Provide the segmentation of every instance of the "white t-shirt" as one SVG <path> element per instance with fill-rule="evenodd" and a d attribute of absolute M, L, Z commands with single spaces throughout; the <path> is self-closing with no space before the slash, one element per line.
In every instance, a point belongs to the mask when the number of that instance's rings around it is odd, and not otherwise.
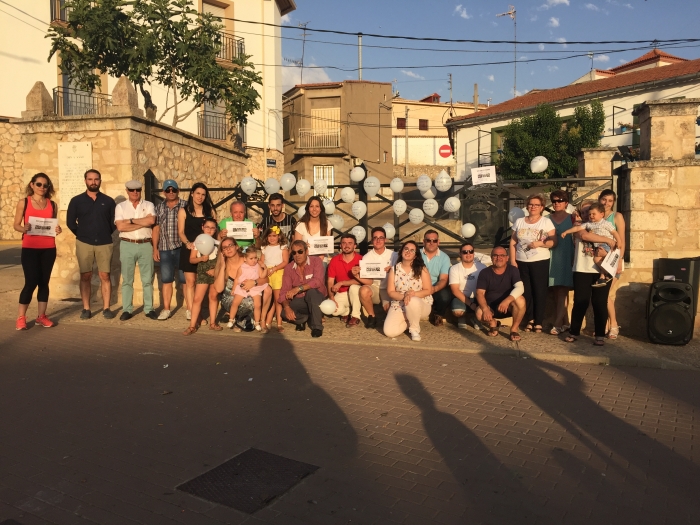
<path fill-rule="evenodd" d="M 261 247 L 261 251 L 265 258 L 265 266 L 269 268 L 281 264 L 283 260 L 282 246 L 278 245 L 270 245 Z"/>
<path fill-rule="evenodd" d="M 323 236 L 321 232 L 316 233 L 312 235 L 307 231 L 306 226 L 303 222 L 299 222 L 296 227 L 295 231 L 301 234 L 303 241 L 308 242 L 312 238 L 317 238 Z M 330 236 L 330 230 L 328 234 Z"/>
<path fill-rule="evenodd" d="M 481 270 L 485 268 L 486 266 L 475 260 L 470 268 L 465 268 L 461 261 L 451 267 L 449 273 L 449 285 L 458 284 L 460 289 L 464 294 L 466 298 L 473 298 L 475 293 L 478 276 Z"/>
<path fill-rule="evenodd" d="M 550 250 L 547 248 L 526 249 L 525 247 L 531 242 L 544 240 L 549 232 L 556 229 L 549 217 L 541 217 L 536 223 L 532 224 L 525 223 L 525 218 L 521 218 L 516 221 L 512 228 L 513 232 L 515 232 L 517 241 L 516 246 L 516 261 L 533 262 L 550 259 Z"/>
<path fill-rule="evenodd" d="M 398 258 L 398 252 L 394 252 L 386 247 L 382 254 L 379 254 L 373 249 L 367 252 L 367 254 L 363 256 L 363 260 L 372 263 L 381 263 L 385 269 L 388 266 L 394 267 Z M 378 286 L 381 289 L 387 289 L 387 283 L 388 271 L 387 276 L 382 279 L 374 280 L 374 284 Z"/>

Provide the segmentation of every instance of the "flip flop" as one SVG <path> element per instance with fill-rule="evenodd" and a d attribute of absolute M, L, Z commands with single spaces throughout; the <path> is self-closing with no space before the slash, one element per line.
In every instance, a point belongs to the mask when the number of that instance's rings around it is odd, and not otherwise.
<path fill-rule="evenodd" d="M 488 336 L 491 337 L 495 337 L 499 335 L 499 331 L 498 326 L 494 326 L 496 327 L 489 327 L 487 333 Z"/>
<path fill-rule="evenodd" d="M 521 340 L 521 337 L 518 332 L 510 332 L 510 337 L 509 335 L 510 341 L 516 342 Z"/>
<path fill-rule="evenodd" d="M 570 335 L 565 338 L 564 339 L 565 342 L 570 343 L 577 341 L 578 337 Z"/>
<path fill-rule="evenodd" d="M 593 344 L 595 346 L 604 346 L 605 343 L 603 338 L 596 338 Z"/>

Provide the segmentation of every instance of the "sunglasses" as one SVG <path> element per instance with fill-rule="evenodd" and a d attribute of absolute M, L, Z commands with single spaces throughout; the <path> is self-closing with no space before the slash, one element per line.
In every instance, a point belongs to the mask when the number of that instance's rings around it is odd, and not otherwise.
<path fill-rule="evenodd" d="M 567 203 L 568 201 L 560 199 L 553 199 L 550 201 L 554 204 L 561 203 Z"/>
<path fill-rule="evenodd" d="M 475 252 L 475 250 L 463 250 L 462 249 L 461 254 L 474 254 Z"/>
<path fill-rule="evenodd" d="M 168 187 L 168 188 L 164 190 L 164 193 L 177 193 L 178 191 L 178 190 L 172 187 Z"/>
<path fill-rule="evenodd" d="M 424 243 L 438 243 L 439 240 L 437 239 L 424 239 Z"/>
<path fill-rule="evenodd" d="M 301 249 L 299 250 L 292 250 L 292 254 L 295 255 L 301 255 L 305 253 L 305 250 Z"/>
<path fill-rule="evenodd" d="M 404 249 L 403 252 L 408 253 L 416 253 L 416 250 L 414 249 Z"/>
<path fill-rule="evenodd" d="M 139 189 L 128 189 L 129 192 L 135 192 L 139 193 L 143 190 Z"/>
<path fill-rule="evenodd" d="M 48 183 L 36 182 L 33 183 L 35 187 L 41 188 L 46 187 L 47 189 L 50 185 Z"/>

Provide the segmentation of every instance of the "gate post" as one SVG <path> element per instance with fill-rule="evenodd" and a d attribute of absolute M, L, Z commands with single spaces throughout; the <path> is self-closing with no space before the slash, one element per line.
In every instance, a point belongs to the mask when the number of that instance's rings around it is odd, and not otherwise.
<path fill-rule="evenodd" d="M 359 182 L 358 186 L 359 200 L 363 202 L 367 208 L 365 215 L 359 220 L 359 224 L 365 231 L 365 238 L 360 244 L 360 253 L 363 255 L 367 253 L 369 244 L 368 242 L 367 229 L 369 224 L 368 222 L 368 218 L 370 211 L 368 205 L 368 197 L 363 184 Z"/>

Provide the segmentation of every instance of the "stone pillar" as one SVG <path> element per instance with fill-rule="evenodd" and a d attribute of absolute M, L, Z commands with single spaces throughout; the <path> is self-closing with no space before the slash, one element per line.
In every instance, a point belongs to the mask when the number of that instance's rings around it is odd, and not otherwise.
<path fill-rule="evenodd" d="M 22 111 L 21 115 L 23 119 L 29 119 L 33 118 L 51 116 L 55 115 L 53 99 L 46 88 L 43 82 L 37 81 L 26 97 L 26 111 Z"/>
<path fill-rule="evenodd" d="M 129 116 L 135 116 L 144 117 L 144 112 L 138 106 L 138 98 L 135 89 L 125 76 L 121 76 L 112 92 L 111 105 L 108 109 L 108 115 Z"/>
<path fill-rule="evenodd" d="M 647 101 L 632 113 L 639 117 L 640 127 L 640 160 L 660 160 L 671 159 L 678 160 L 695 158 L 695 134 L 698 104 L 700 106 L 700 98 Z"/>

